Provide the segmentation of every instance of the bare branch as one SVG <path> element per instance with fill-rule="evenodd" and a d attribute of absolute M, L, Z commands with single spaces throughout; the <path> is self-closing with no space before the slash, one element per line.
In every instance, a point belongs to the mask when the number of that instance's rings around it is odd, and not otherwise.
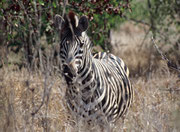
<path fill-rule="evenodd" d="M 150 27 L 147 32 L 146 32 L 144 37 L 140 45 L 139 50 L 139 51 L 142 50 L 142 47 L 150 31 Z"/>
<path fill-rule="evenodd" d="M 132 21 L 139 24 L 139 23 L 145 25 L 149 27 L 152 26 L 150 24 L 142 20 L 137 20 L 133 18 L 129 18 L 126 16 L 123 17 L 127 20 L 128 20 Z"/>
<path fill-rule="evenodd" d="M 153 37 L 152 35 L 152 40 L 154 45 L 158 52 L 161 56 L 164 61 L 166 61 L 167 64 L 169 68 L 173 69 L 174 70 L 175 70 L 180 73 L 180 67 L 179 67 L 175 64 L 170 61 L 163 53 L 159 48 L 155 42 L 154 38 Z"/>

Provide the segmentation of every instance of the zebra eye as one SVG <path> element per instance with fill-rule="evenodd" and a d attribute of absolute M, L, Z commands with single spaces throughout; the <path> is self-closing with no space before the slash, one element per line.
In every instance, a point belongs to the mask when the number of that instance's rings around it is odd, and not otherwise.
<path fill-rule="evenodd" d="M 79 54 L 82 54 L 83 52 L 82 48 L 80 51 L 79 49 Z"/>

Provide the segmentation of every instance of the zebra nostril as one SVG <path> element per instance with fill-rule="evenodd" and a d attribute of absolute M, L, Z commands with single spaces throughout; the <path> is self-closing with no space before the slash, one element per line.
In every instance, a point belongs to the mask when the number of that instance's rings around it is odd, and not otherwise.
<path fill-rule="evenodd" d="M 70 71 L 70 70 L 67 64 L 64 64 L 63 67 L 63 71 L 66 73 Z"/>
<path fill-rule="evenodd" d="M 63 71 L 64 75 L 72 78 L 74 75 L 74 74 L 70 68 L 67 64 L 64 64 L 63 67 Z"/>

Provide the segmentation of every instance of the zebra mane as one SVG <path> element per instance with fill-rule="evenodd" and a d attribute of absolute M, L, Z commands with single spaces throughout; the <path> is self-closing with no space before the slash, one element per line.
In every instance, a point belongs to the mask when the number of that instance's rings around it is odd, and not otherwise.
<path fill-rule="evenodd" d="M 68 11 L 70 12 L 68 14 L 64 16 L 64 24 L 63 28 L 62 33 L 67 34 L 65 33 L 69 33 L 69 36 L 73 35 L 74 32 L 74 34 L 79 36 L 82 35 L 82 32 L 86 31 L 87 27 L 88 29 L 88 21 L 86 17 L 87 16 L 83 16 L 79 19 L 77 15 L 72 11 Z M 72 32 L 73 29 L 73 33 Z"/>
<path fill-rule="evenodd" d="M 64 16 L 64 23 L 62 27 L 63 27 L 61 31 L 61 33 L 66 34 L 66 33 L 70 33 L 72 36 L 72 31 L 73 29 L 73 31 L 77 36 L 77 34 L 81 34 L 82 32 L 81 28 L 79 26 L 78 28 L 79 21 L 78 17 L 73 11 L 69 11 L 69 13 Z M 72 29 L 71 28 L 72 26 Z"/>
<path fill-rule="evenodd" d="M 72 25 L 73 29 L 77 27 L 77 17 L 73 11 L 70 11 L 68 15 L 69 21 L 70 19 L 70 24 Z"/>

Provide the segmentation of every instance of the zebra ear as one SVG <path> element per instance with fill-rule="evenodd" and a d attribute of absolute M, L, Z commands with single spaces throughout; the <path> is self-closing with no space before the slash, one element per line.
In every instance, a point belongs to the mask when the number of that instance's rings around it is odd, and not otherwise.
<path fill-rule="evenodd" d="M 56 14 L 54 20 L 54 24 L 56 29 L 59 30 L 60 30 L 64 27 L 65 23 L 64 19 L 60 16 L 61 15 Z"/>
<path fill-rule="evenodd" d="M 86 16 L 82 16 L 79 20 L 78 26 L 81 30 L 82 32 L 87 30 L 88 26 L 88 20 Z"/>

